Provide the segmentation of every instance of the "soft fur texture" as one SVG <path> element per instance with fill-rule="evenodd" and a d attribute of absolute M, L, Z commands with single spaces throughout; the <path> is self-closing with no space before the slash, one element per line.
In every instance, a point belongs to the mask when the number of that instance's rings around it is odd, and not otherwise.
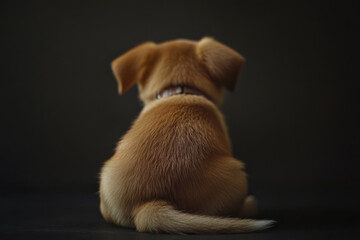
<path fill-rule="evenodd" d="M 204 232 L 222 232 L 226 233 L 252 231 L 268 228 L 273 221 L 242 219 L 238 218 L 252 216 L 257 212 L 255 197 L 247 197 L 247 181 L 243 163 L 231 156 L 231 148 L 229 138 L 223 117 L 218 108 L 223 98 L 223 89 L 233 90 L 244 59 L 240 54 L 226 46 L 210 38 L 204 38 L 200 41 L 176 40 L 158 44 L 148 42 L 134 48 L 112 62 L 112 68 L 119 85 L 119 91 L 122 95 L 137 82 L 140 96 L 145 105 L 142 111 L 129 130 L 121 139 L 112 158 L 107 161 L 101 170 L 100 195 L 101 201 L 100 208 L 102 214 L 107 221 L 126 227 L 135 227 L 138 231 L 145 232 L 197 233 Z M 179 94 L 155 100 L 156 93 L 171 85 L 184 84 L 198 89 L 211 98 L 211 101 L 203 96 Z"/>

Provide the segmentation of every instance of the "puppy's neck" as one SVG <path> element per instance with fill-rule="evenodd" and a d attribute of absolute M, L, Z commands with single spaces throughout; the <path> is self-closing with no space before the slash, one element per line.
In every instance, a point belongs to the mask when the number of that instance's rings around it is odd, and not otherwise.
<path fill-rule="evenodd" d="M 203 96 L 208 99 L 212 101 L 212 99 L 206 94 L 198 89 L 185 85 L 176 85 L 174 86 L 170 86 L 164 89 L 156 94 L 156 99 L 158 99 L 171 96 L 174 95 L 183 94 L 187 94 Z"/>

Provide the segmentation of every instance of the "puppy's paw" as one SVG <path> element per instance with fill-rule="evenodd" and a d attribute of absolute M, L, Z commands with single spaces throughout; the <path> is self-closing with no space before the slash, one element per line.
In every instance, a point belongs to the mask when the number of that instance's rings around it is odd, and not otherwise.
<path fill-rule="evenodd" d="M 252 195 L 250 195 L 245 198 L 242 208 L 241 206 L 241 208 L 239 212 L 239 217 L 253 217 L 257 215 L 258 213 L 257 201 L 255 197 Z"/>

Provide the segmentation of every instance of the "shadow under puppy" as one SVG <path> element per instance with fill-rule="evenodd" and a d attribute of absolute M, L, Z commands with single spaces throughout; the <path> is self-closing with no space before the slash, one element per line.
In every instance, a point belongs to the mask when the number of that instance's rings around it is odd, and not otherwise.
<path fill-rule="evenodd" d="M 204 38 L 200 41 L 180 40 L 169 41 L 161 44 L 149 42 L 140 45 L 129 51 L 112 62 L 112 69 L 119 85 L 121 95 L 137 82 L 141 99 L 145 105 L 139 116 L 134 122 L 130 130 L 122 137 L 113 156 L 104 165 L 101 172 L 100 183 L 101 213 L 107 221 L 126 227 L 134 227 L 141 232 L 160 232 L 183 233 L 220 232 L 229 233 L 261 230 L 270 227 L 273 221 L 263 220 L 239 219 L 256 214 L 257 208 L 255 198 L 247 195 L 247 181 L 243 163 L 232 157 L 229 137 L 223 117 L 218 108 L 223 99 L 224 89 L 233 90 L 244 59 L 240 54 L 226 46 L 210 38 Z"/>

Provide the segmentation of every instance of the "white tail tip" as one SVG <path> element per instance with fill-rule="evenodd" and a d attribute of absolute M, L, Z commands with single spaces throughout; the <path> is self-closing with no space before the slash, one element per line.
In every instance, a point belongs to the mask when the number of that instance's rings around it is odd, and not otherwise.
<path fill-rule="evenodd" d="M 262 230 L 270 228 L 275 224 L 276 224 L 276 221 L 272 220 L 257 220 L 253 222 L 253 225 L 256 230 Z"/>

